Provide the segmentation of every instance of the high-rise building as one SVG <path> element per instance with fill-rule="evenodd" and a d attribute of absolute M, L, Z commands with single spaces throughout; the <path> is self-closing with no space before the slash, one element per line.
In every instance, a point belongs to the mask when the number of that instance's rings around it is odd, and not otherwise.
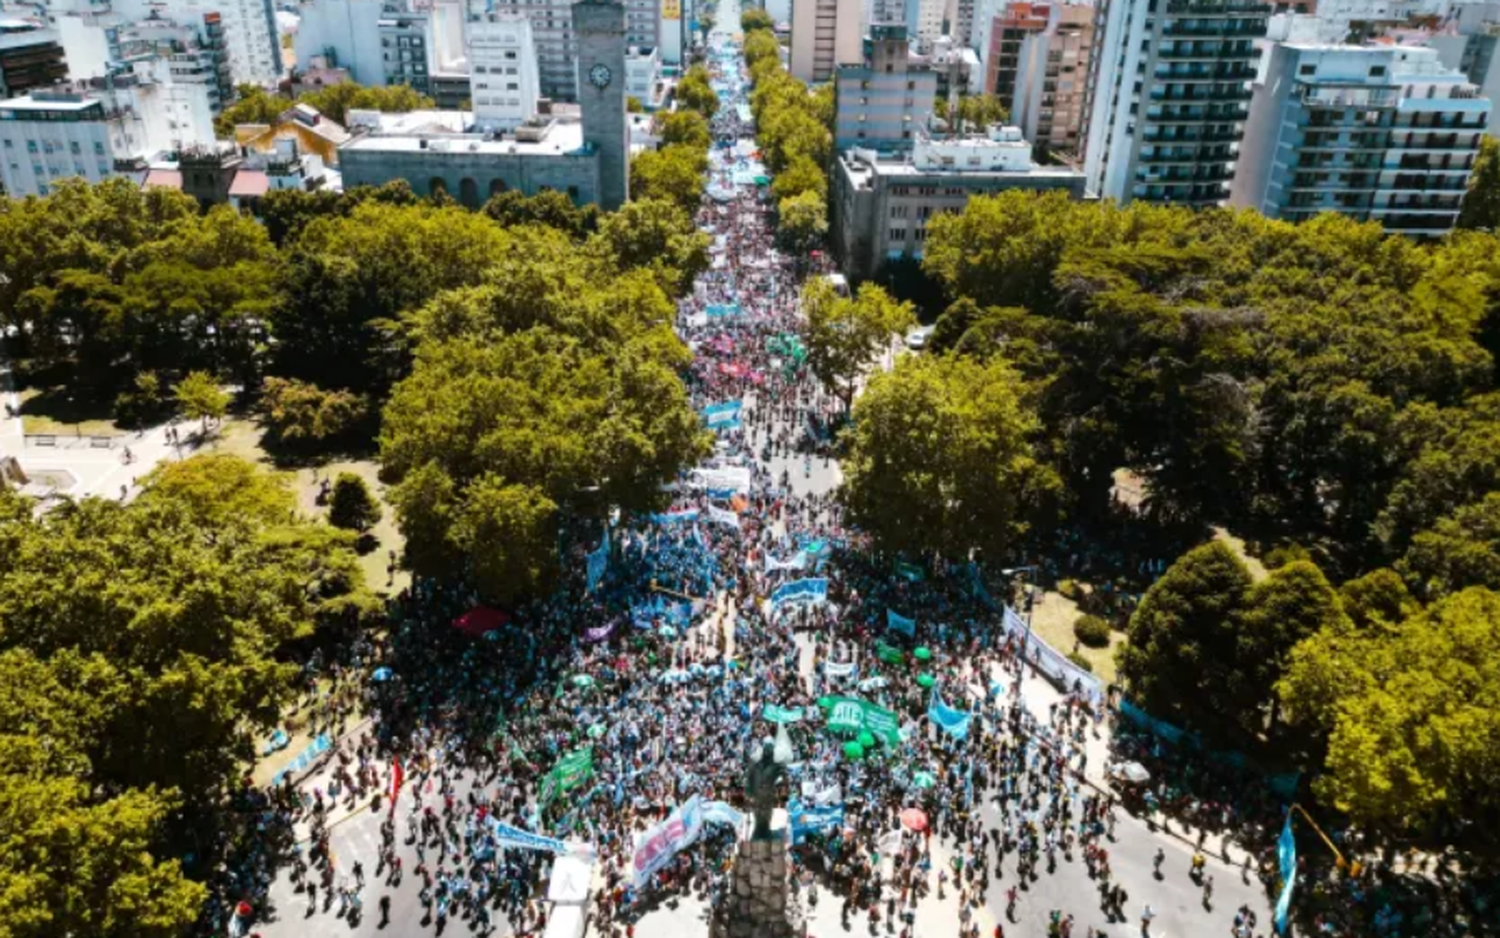
<path fill-rule="evenodd" d="M 1092 193 L 1125 202 L 1135 199 L 1203 207 L 1219 205 L 1228 199 L 1248 109 L 1257 56 L 1255 40 L 1264 34 L 1271 6 L 1254 0 L 1103 0 L 1096 22 L 1096 41 L 1091 58 L 1083 132 L 1085 171 Z"/>
<path fill-rule="evenodd" d="M 7 18 L 0 20 L 0 98 L 13 98 L 21 96 L 36 88 L 46 88 L 67 78 L 68 72 L 63 49 L 56 31 L 31 20 Z"/>
<path fill-rule="evenodd" d="M 570 102 L 579 100 L 578 70 L 577 65 L 579 53 L 572 12 L 573 0 L 471 0 L 471 13 L 478 18 L 491 14 L 518 15 L 527 17 L 531 22 L 542 96 L 550 99 Z"/>
<path fill-rule="evenodd" d="M 861 63 L 861 0 L 797 0 L 792 8 L 790 73 L 805 82 L 823 82 L 830 79 L 836 66 Z"/>
<path fill-rule="evenodd" d="M 1002 4 L 986 4 L 981 9 L 981 20 L 975 25 L 978 30 L 976 49 L 984 70 L 983 88 L 985 92 L 994 94 L 1003 102 L 1010 102 L 1014 96 L 1021 54 L 1021 46 L 1026 37 L 1043 32 L 1048 28 L 1052 15 L 1052 6 L 1047 3 L 1033 3 L 1026 0 Z"/>
<path fill-rule="evenodd" d="M 870 34 L 863 44 L 865 60 L 861 65 L 840 65 L 835 71 L 835 119 L 834 142 L 836 150 L 858 147 L 885 152 L 903 152 L 912 148 L 917 132 L 925 126 L 931 115 L 937 87 L 937 74 L 931 67 L 912 63 L 907 32 L 905 26 L 876 24 L 870 27 Z"/>
<path fill-rule="evenodd" d="M 329 66 L 346 69 L 354 82 L 369 86 L 409 85 L 424 95 L 431 92 L 431 76 L 438 66 L 431 11 L 411 12 L 398 10 L 384 0 L 314 0 L 302 7 L 303 15 L 294 41 L 299 62 L 306 62 L 320 56 Z"/>
<path fill-rule="evenodd" d="M 577 68 L 584 143 L 598 153 L 599 181 L 598 204 L 603 211 L 614 211 L 624 204 L 628 195 L 628 124 L 626 120 L 626 18 L 626 7 L 617 0 L 581 0 L 572 7 L 572 19 L 579 46 Z"/>
<path fill-rule="evenodd" d="M 208 14 L 218 13 L 224 48 L 234 83 L 269 84 L 282 78 L 283 68 L 273 0 L 110 0 L 111 9 L 126 21 L 135 22 L 147 19 L 153 14 L 184 24 L 202 23 Z"/>
<path fill-rule="evenodd" d="M 508 130 L 524 123 L 535 115 L 540 86 L 530 21 L 520 16 L 499 16 L 490 21 L 469 23 L 470 98 L 475 123 L 481 130 Z"/>
<path fill-rule="evenodd" d="M 1012 98 L 1006 104 L 1010 108 L 1012 120 L 1035 145 L 1046 150 L 1075 152 L 1079 149 L 1090 57 L 1094 46 L 1094 9 L 1091 4 L 1061 3 L 1052 6 L 1046 30 L 1026 35 L 1021 44 Z"/>
<path fill-rule="evenodd" d="M 1301 221 L 1326 210 L 1381 223 L 1387 231 L 1429 237 L 1445 235 L 1455 224 L 1492 105 L 1461 72 L 1443 66 L 1433 48 L 1382 45 L 1357 47 L 1311 44 L 1273 44 L 1264 83 L 1256 86 L 1231 202 L 1256 209 L 1268 216 Z"/>
<path fill-rule="evenodd" d="M 960 47 L 967 46 L 971 37 L 976 5 L 975 0 L 948 0 L 945 16 L 946 24 L 946 35 Z"/>
<path fill-rule="evenodd" d="M 1427 37 L 1426 44 L 1438 51 L 1441 62 L 1447 67 L 1460 69 L 1471 82 L 1479 87 L 1481 93 L 1492 100 L 1500 99 L 1500 63 L 1497 59 L 1497 48 L 1500 44 L 1500 0 L 1453 3 L 1447 30 Z"/>

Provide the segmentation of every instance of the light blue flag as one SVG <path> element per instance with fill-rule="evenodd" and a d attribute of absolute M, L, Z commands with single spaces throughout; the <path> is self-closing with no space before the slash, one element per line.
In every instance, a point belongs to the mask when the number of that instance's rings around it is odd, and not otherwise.
<path fill-rule="evenodd" d="M 909 637 L 915 637 L 915 619 L 906 617 L 896 613 L 888 607 L 887 614 L 887 625 L 889 630 L 901 633 Z"/>
<path fill-rule="evenodd" d="M 1283 885 L 1275 907 L 1275 925 L 1278 933 L 1285 934 L 1293 889 L 1296 877 L 1296 844 L 1291 822 L 1291 814 L 1289 808 L 1282 832 L 1278 840 L 1278 854 Z"/>

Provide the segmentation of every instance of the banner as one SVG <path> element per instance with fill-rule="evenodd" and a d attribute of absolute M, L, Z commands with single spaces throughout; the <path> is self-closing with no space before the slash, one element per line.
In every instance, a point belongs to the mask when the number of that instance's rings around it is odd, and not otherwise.
<path fill-rule="evenodd" d="M 895 564 L 895 573 L 905 578 L 911 582 L 919 582 L 925 579 L 925 574 L 920 565 L 908 563 L 903 561 L 897 561 Z"/>
<path fill-rule="evenodd" d="M 896 613 L 888 607 L 887 614 L 887 626 L 889 630 L 898 632 L 909 637 L 915 637 L 915 619 L 907 618 Z"/>
<path fill-rule="evenodd" d="M 1025 622 L 1007 604 L 1003 614 L 1004 627 L 1011 637 L 1024 644 L 1024 657 L 1039 671 L 1048 677 L 1066 693 L 1077 687 L 1097 705 L 1102 703 L 1104 695 L 1102 682 L 1095 675 L 1083 670 L 1043 641 L 1028 629 Z"/>
<path fill-rule="evenodd" d="M 600 545 L 595 551 L 587 555 L 587 592 L 592 593 L 602 578 L 607 569 L 610 550 L 609 526 L 605 525 Z"/>
<path fill-rule="evenodd" d="M 663 20 L 676 22 L 681 20 L 681 4 L 680 0 L 663 0 L 661 9 L 662 11 L 661 16 Z"/>
<path fill-rule="evenodd" d="M 740 305 L 736 303 L 728 304 L 708 304 L 705 309 L 705 314 L 710 318 L 727 318 L 738 317 L 742 311 Z"/>
<path fill-rule="evenodd" d="M 771 593 L 770 603 L 773 614 L 786 604 L 816 603 L 825 602 L 827 598 L 828 579 L 824 578 L 812 578 L 793 581 L 779 587 Z"/>
<path fill-rule="evenodd" d="M 718 468 L 707 469 L 701 468 L 692 470 L 689 477 L 689 485 L 694 488 L 704 488 L 715 491 L 728 491 L 738 494 L 747 494 L 751 487 L 751 473 L 749 468 L 738 466 L 729 466 Z"/>
<path fill-rule="evenodd" d="M 844 812 L 842 804 L 819 806 L 803 805 L 800 801 L 793 799 L 788 802 L 788 822 L 790 829 L 792 846 L 803 844 L 810 834 L 822 834 L 840 829 L 844 821 Z"/>
<path fill-rule="evenodd" d="M 973 713 L 958 710 L 947 706 L 935 688 L 928 712 L 928 718 L 955 738 L 961 740 L 966 739 Z"/>
<path fill-rule="evenodd" d="M 606 640 L 614 631 L 618 624 L 618 620 L 614 620 L 609 623 L 601 627 L 588 629 L 584 631 L 584 637 L 585 641 L 592 644 Z"/>
<path fill-rule="evenodd" d="M 783 708 L 777 705 L 765 704 L 761 716 L 768 721 L 782 724 L 800 722 L 804 717 L 804 711 L 802 707 L 792 708 Z"/>
<path fill-rule="evenodd" d="M 845 697 L 833 697 L 827 723 L 830 731 L 856 734 L 861 731 L 868 731 L 878 739 L 884 740 L 887 745 L 894 746 L 900 742 L 899 720 L 894 712 L 862 700 Z"/>
<path fill-rule="evenodd" d="M 710 429 L 722 429 L 739 425 L 743 403 L 740 399 L 707 406 L 702 411 L 706 424 Z"/>
<path fill-rule="evenodd" d="M 853 662 L 834 662 L 830 661 L 824 663 L 824 675 L 830 678 L 836 678 L 851 677 L 857 674 L 857 665 Z"/>
<path fill-rule="evenodd" d="M 665 865 L 676 853 L 696 840 L 701 831 L 703 820 L 701 797 L 695 794 L 685 803 L 676 809 L 666 820 L 638 836 L 632 863 L 633 885 L 638 889 L 645 885 L 650 876 Z"/>
<path fill-rule="evenodd" d="M 592 746 L 570 752 L 561 758 L 544 780 L 539 799 L 544 804 L 548 803 L 557 795 L 569 791 L 593 776 L 593 751 Z"/>
<path fill-rule="evenodd" d="M 708 521 L 740 531 L 740 518 L 735 512 L 710 506 L 708 510 Z"/>
<path fill-rule="evenodd" d="M 877 642 L 876 649 L 877 658 L 883 663 L 897 665 L 903 664 L 905 660 L 904 652 L 900 649 L 887 644 L 883 642 Z"/>
<path fill-rule="evenodd" d="M 718 801 L 703 802 L 702 809 L 702 819 L 705 824 L 715 823 L 729 825 L 737 832 L 743 830 L 745 818 L 744 814 L 727 803 Z"/>
<path fill-rule="evenodd" d="M 1283 829 L 1278 839 L 1278 853 L 1281 875 L 1283 883 L 1275 908 L 1275 926 L 1278 933 L 1285 934 L 1291 898 L 1296 877 L 1296 844 L 1291 822 L 1291 812 L 1289 808 Z"/>
<path fill-rule="evenodd" d="M 801 551 L 797 551 L 790 559 L 782 561 L 774 559 L 768 551 L 765 557 L 766 572 L 770 573 L 782 570 L 792 570 L 799 571 L 805 569 L 807 565 L 807 555 Z"/>
<path fill-rule="evenodd" d="M 692 522 L 698 520 L 699 512 L 695 509 L 690 509 L 662 514 L 650 514 L 650 520 L 657 524 L 667 525 Z"/>
<path fill-rule="evenodd" d="M 487 818 L 488 828 L 500 847 L 545 851 L 561 854 L 569 852 L 567 845 L 560 839 L 550 838 L 508 825 L 500 823 L 492 815 Z"/>

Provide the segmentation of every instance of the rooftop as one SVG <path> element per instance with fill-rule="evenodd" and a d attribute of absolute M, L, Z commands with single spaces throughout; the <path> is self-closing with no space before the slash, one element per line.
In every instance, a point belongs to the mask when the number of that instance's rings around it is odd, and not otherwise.
<path fill-rule="evenodd" d="M 522 128 L 524 138 L 528 129 L 538 134 L 539 140 L 519 139 L 512 135 L 503 136 L 462 132 L 471 122 L 468 112 L 434 112 L 383 116 L 406 119 L 388 123 L 383 121 L 379 128 L 356 137 L 340 149 L 344 152 L 415 152 L 423 149 L 438 152 L 467 152 L 500 155 L 536 156 L 570 154 L 584 149 L 583 127 L 580 123 L 554 122 L 545 128 Z"/>

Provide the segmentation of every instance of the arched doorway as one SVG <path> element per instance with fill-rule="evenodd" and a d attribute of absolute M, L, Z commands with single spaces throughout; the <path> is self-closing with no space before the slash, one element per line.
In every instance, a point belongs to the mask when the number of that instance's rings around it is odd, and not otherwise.
<path fill-rule="evenodd" d="M 462 205 L 471 209 L 477 209 L 479 205 L 479 192 L 477 182 L 472 177 L 464 177 L 461 181 L 459 199 Z"/>
<path fill-rule="evenodd" d="M 446 183 L 442 177 L 431 177 L 429 181 L 429 196 L 436 196 L 442 193 L 446 194 Z"/>
<path fill-rule="evenodd" d="M 489 193 L 491 197 L 506 192 L 508 187 L 504 180 L 499 178 L 495 178 L 490 182 L 489 189 Z"/>

